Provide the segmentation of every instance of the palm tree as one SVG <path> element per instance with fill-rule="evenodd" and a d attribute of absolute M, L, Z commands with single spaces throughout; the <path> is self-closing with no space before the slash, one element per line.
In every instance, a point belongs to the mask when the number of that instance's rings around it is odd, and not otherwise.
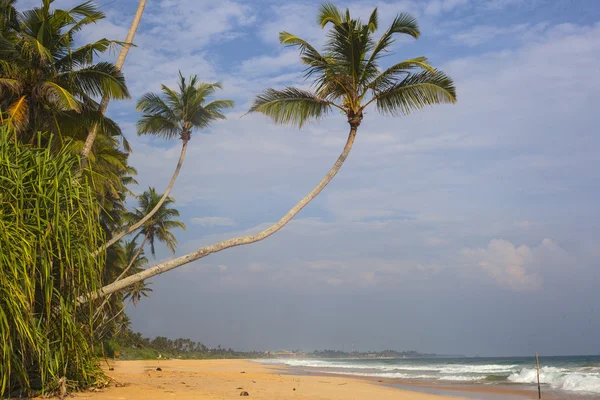
<path fill-rule="evenodd" d="M 144 254 L 144 246 L 148 238 L 147 234 L 139 247 L 135 238 L 122 244 L 121 242 L 107 250 L 106 255 L 106 267 L 104 270 L 104 282 L 110 282 L 117 281 L 124 276 L 141 272 L 148 261 Z M 116 298 L 105 312 L 105 307 L 111 299 L 111 296 L 106 296 L 100 306 L 96 308 L 93 320 L 95 320 L 102 315 L 104 319 L 100 322 L 99 328 L 104 331 L 109 328 L 108 324 L 118 317 L 126 308 L 121 302 L 128 297 Z M 143 282 L 136 287 L 138 291 L 144 289 L 146 284 Z M 125 294 L 129 293 L 132 290 L 127 290 Z M 135 304 L 137 304 L 138 298 Z M 120 309 L 115 312 L 116 309 Z"/>
<path fill-rule="evenodd" d="M 139 233 L 129 242 L 125 242 L 124 246 L 119 244 L 108 249 L 107 253 L 107 260 L 113 260 L 118 258 L 124 262 L 115 262 L 107 264 L 106 273 L 112 283 L 117 282 L 126 276 L 143 272 L 143 267 L 148 261 L 144 254 L 145 243 L 150 243 L 151 254 L 155 257 L 155 241 L 163 242 L 173 254 L 177 245 L 177 240 L 171 230 L 178 228 L 186 230 L 184 222 L 173 219 L 180 216 L 178 210 L 169 207 L 175 202 L 173 198 L 167 197 L 159 207 L 157 212 L 144 223 Z M 123 219 L 128 222 L 136 222 L 146 216 L 150 210 L 156 207 L 162 196 L 151 186 L 149 189 L 137 197 L 139 206 L 132 212 L 124 212 Z M 96 316 L 100 315 L 111 298 L 109 294 L 97 309 Z M 136 292 L 142 292 L 146 287 L 143 282 L 139 282 L 135 287 Z M 141 297 L 134 297 L 130 295 L 135 306 Z M 136 240 L 139 236 L 143 236 L 143 242 L 138 246 Z M 123 248 L 121 252 L 115 254 L 115 249 Z M 118 276 L 114 279 L 114 272 L 119 269 Z"/>
<path fill-rule="evenodd" d="M 136 238 L 132 239 L 134 240 L 124 242 L 124 258 L 128 263 L 123 270 L 122 273 L 127 273 L 127 268 L 131 269 L 131 273 L 136 273 L 142 270 L 149 260 L 145 256 L 144 251 L 145 239 L 139 247 L 137 243 Z"/>
<path fill-rule="evenodd" d="M 224 110 L 233 107 L 234 103 L 230 100 L 216 100 L 206 103 L 208 97 L 214 94 L 222 86 L 218 83 L 204 83 L 199 81 L 197 76 L 191 76 L 188 81 L 179 73 L 178 92 L 162 84 L 162 96 L 152 93 L 145 93 L 138 102 L 137 107 L 143 114 L 137 125 L 139 135 L 155 135 L 169 140 L 179 137 L 182 141 L 181 153 L 174 173 L 165 192 L 160 200 L 154 204 L 154 208 L 146 210 L 147 214 L 139 218 L 137 222 L 115 236 L 93 254 L 96 255 L 129 233 L 133 232 L 151 218 L 166 200 L 180 171 L 193 129 L 203 129 L 207 127 L 214 121 L 220 119 L 225 119 Z"/>
<path fill-rule="evenodd" d="M 153 290 L 147 286 L 153 283 L 147 283 L 144 281 L 138 281 L 130 287 L 124 296 L 124 300 L 130 299 L 135 308 L 143 296 L 148 298 L 149 294 Z"/>
<path fill-rule="evenodd" d="M 148 259 L 144 256 L 144 252 L 143 248 L 148 237 L 146 233 L 144 240 L 138 248 L 135 237 L 132 241 L 125 243 L 125 249 L 126 259 L 130 261 L 117 280 L 129 272 L 129 274 L 134 274 L 143 270 L 145 265 L 148 263 Z M 142 297 L 148 297 L 148 293 L 153 291 L 147 286 L 152 283 L 146 283 L 146 281 L 140 281 L 128 289 L 125 293 L 123 299 L 125 300 L 130 299 L 135 307 L 138 304 Z"/>
<path fill-rule="evenodd" d="M 329 2 L 321 6 L 318 16 L 318 22 L 323 28 L 331 26 L 322 54 L 307 42 L 287 32 L 280 32 L 280 41 L 285 45 L 299 48 L 302 62 L 307 66 L 306 77 L 313 79 L 313 91 L 289 87 L 281 90 L 267 89 L 256 98 L 249 112 L 260 112 L 272 118 L 276 123 L 302 126 L 310 120 L 318 120 L 338 109 L 345 117 L 350 127 L 345 147 L 333 166 L 315 188 L 301 200 L 276 223 L 256 234 L 227 240 L 201 248 L 193 252 L 150 268 L 105 287 L 89 297 L 93 298 L 120 290 L 128 286 L 228 248 L 252 243 L 265 239 L 282 228 L 315 197 L 321 192 L 337 173 L 348 156 L 367 107 L 374 104 L 381 113 L 396 116 L 406 116 L 411 112 L 430 105 L 456 102 L 456 91 L 452 80 L 442 72 L 431 67 L 424 56 L 399 62 L 381 71 L 378 63 L 384 55 L 389 55 L 389 49 L 398 34 L 405 34 L 416 39 L 421 35 L 416 20 L 408 14 L 399 14 L 378 40 L 372 36 L 378 28 L 378 10 L 374 9 L 367 23 L 351 18 L 349 10 L 343 12 Z"/>
<path fill-rule="evenodd" d="M 139 0 L 137 10 L 127 35 L 124 46 L 122 47 L 116 62 L 115 66 L 117 70 L 121 71 L 130 48 L 140 23 L 141 18 L 146 4 L 146 0 Z M 98 132 L 98 127 L 94 126 L 89 131 L 81 153 L 82 160 L 81 161 L 81 170 L 85 169 L 88 161 L 87 159 L 91 152 Z M 100 104 L 99 111 L 102 115 L 105 113 L 111 97 L 104 95 Z"/>
<path fill-rule="evenodd" d="M 11 1 L 3 0 L 3 11 L 0 16 L 3 29 L 0 47 L 0 110 L 9 117 L 10 122 L 18 132 L 21 141 L 33 142 L 38 131 L 54 132 L 61 139 L 63 135 L 76 136 L 82 129 L 95 125 L 109 136 L 122 134 L 119 127 L 99 112 L 99 105 L 93 98 L 105 96 L 112 99 L 123 99 L 129 96 L 123 76 L 114 65 L 106 62 L 94 63 L 95 58 L 119 43 L 104 39 L 78 47 L 75 46 L 75 35 L 87 25 L 103 19 L 105 15 L 89 1 L 67 10 L 50 9 L 51 0 L 42 0 L 41 7 L 20 13 L 13 19 L 14 9 Z"/>
<path fill-rule="evenodd" d="M 145 237 L 140 247 L 144 247 L 147 240 L 149 244 L 151 253 L 155 258 L 155 241 L 157 240 L 165 244 L 173 254 L 177 245 L 177 240 L 171 230 L 178 228 L 185 230 L 186 228 L 184 223 L 173 218 L 179 217 L 179 211 L 170 207 L 175 201 L 172 197 L 167 197 L 160 205 L 157 212 L 144 222 L 140 231 L 135 237 L 141 236 Z M 147 216 L 150 210 L 154 209 L 161 200 L 163 196 L 156 192 L 155 188 L 151 187 L 146 191 L 138 196 L 138 207 L 132 212 L 125 213 L 125 219 L 129 221 L 138 221 Z"/>
<path fill-rule="evenodd" d="M 256 97 L 250 111 L 263 113 L 273 119 L 275 123 L 302 126 L 308 121 L 321 119 L 336 109 L 346 117 L 350 130 L 345 147 L 332 168 L 312 191 L 291 209 L 289 213 L 263 235 L 255 238 L 260 240 L 278 230 L 324 189 L 340 169 L 350 152 L 366 108 L 373 103 L 383 115 L 405 116 L 426 106 L 443 103 L 455 103 L 456 91 L 452 80 L 442 72 L 433 68 L 425 57 L 419 57 L 399 62 L 382 71 L 378 62 L 387 54 L 396 34 L 406 34 L 416 39 L 421 35 L 416 19 L 406 13 L 397 15 L 390 26 L 377 41 L 372 36 L 378 28 L 378 12 L 375 8 L 366 24 L 359 19 L 352 19 L 348 8 L 344 13 L 331 3 L 326 3 L 321 6 L 318 16 L 318 22 L 323 28 L 332 25 L 322 54 L 307 42 L 289 32 L 280 32 L 280 43 L 299 49 L 302 61 L 306 66 L 305 78 L 311 78 L 314 90 L 310 91 L 289 87 L 280 90 L 268 89 Z"/>

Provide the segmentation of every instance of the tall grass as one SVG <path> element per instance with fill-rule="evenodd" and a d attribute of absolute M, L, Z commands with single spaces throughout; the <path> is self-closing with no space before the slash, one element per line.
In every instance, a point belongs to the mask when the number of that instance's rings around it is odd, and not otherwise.
<path fill-rule="evenodd" d="M 75 299 L 100 288 L 103 260 L 90 257 L 91 250 L 95 249 L 104 241 L 98 220 L 98 209 L 89 186 L 85 180 L 75 180 L 72 174 L 79 160 L 65 149 L 51 152 L 51 146 L 27 146 L 11 141 L 12 134 L 5 125 L 0 129 L 0 396 L 32 395 L 36 392 L 49 392 L 91 384 L 102 375 L 93 356 L 90 316 L 92 304 L 78 305 Z"/>

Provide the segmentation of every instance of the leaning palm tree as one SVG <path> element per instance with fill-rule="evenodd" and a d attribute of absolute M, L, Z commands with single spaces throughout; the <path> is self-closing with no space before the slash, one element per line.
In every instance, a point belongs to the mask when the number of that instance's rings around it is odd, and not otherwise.
<path fill-rule="evenodd" d="M 372 36 L 378 28 L 378 13 L 376 8 L 366 23 L 351 17 L 349 10 L 343 12 L 330 3 L 321 6 L 318 16 L 318 23 L 324 28 L 329 26 L 328 39 L 322 52 L 300 38 L 287 32 L 280 32 L 280 41 L 285 45 L 299 48 L 302 62 L 306 65 L 306 78 L 313 79 L 313 90 L 309 91 L 291 87 L 280 90 L 268 89 L 258 96 L 249 112 L 260 112 L 272 118 L 276 123 L 302 126 L 308 121 L 321 119 L 337 109 L 344 115 L 350 127 L 345 147 L 333 166 L 313 190 L 301 200 L 276 223 L 256 234 L 232 239 L 201 248 L 191 253 L 155 266 L 107 286 L 90 297 L 94 298 L 117 291 L 141 281 L 228 248 L 252 243 L 265 239 L 282 228 L 315 197 L 321 192 L 337 173 L 348 156 L 367 107 L 374 105 L 381 113 L 396 116 L 405 116 L 423 107 L 443 103 L 455 103 L 456 91 L 452 80 L 442 72 L 433 68 L 424 56 L 402 61 L 382 70 L 379 63 L 384 55 L 389 55 L 389 50 L 397 35 L 402 34 L 418 39 L 420 32 L 416 20 L 408 14 L 399 14 L 378 40 Z"/>
<path fill-rule="evenodd" d="M 142 271 L 144 266 L 148 261 L 144 254 L 144 248 L 147 242 L 150 246 L 151 253 L 156 259 L 155 248 L 155 241 L 163 242 L 173 254 L 177 245 L 177 239 L 171 231 L 177 228 L 185 230 L 186 227 L 184 223 L 175 219 L 179 216 L 179 211 L 170 207 L 175 201 L 172 197 L 167 197 L 160 205 L 157 212 L 144 222 L 141 229 L 135 236 L 132 241 L 125 243 L 123 259 L 125 260 L 125 264 L 117 277 L 111 281 L 117 282 L 127 275 L 136 274 Z M 134 223 L 144 218 L 161 200 L 163 196 L 156 192 L 155 188 L 151 187 L 149 189 L 137 197 L 138 201 L 138 208 L 131 212 L 126 212 L 123 217 L 126 222 Z M 107 296 L 98 309 L 97 316 L 103 310 L 105 305 L 109 302 L 111 296 Z M 143 236 L 142 242 L 138 248 L 136 240 L 139 236 Z M 138 289 L 142 289 L 145 285 L 138 285 Z M 137 302 L 133 296 L 134 306 Z M 107 254 L 111 253 L 110 249 Z"/>
<path fill-rule="evenodd" d="M 162 84 L 162 96 L 152 93 L 145 93 L 138 102 L 137 107 L 143 114 L 137 125 L 139 135 L 154 135 L 170 140 L 178 137 L 183 141 L 180 156 L 175 170 L 164 194 L 144 216 L 140 217 L 138 221 L 116 235 L 94 253 L 96 255 L 119 240 L 126 235 L 134 231 L 144 224 L 157 212 L 168 197 L 183 164 L 189 140 L 194 129 L 206 129 L 214 120 L 225 119 L 224 110 L 233 107 L 234 103 L 230 100 L 214 100 L 207 103 L 207 98 L 215 93 L 222 86 L 218 83 L 204 83 L 199 81 L 197 76 L 191 76 L 188 82 L 180 72 L 178 91 L 174 90 Z"/>
<path fill-rule="evenodd" d="M 146 0 L 139 0 L 137 9 L 133 19 L 123 47 L 122 47 L 116 62 L 115 66 L 118 71 L 122 70 L 126 58 L 140 23 L 141 18 L 146 4 Z M 98 126 L 94 125 L 88 132 L 84 145 L 81 152 L 81 160 L 80 171 L 84 169 L 87 165 L 88 160 L 87 159 L 91 152 L 98 132 Z M 99 111 L 103 115 L 106 111 L 110 98 L 110 96 L 104 95 L 100 104 Z"/>

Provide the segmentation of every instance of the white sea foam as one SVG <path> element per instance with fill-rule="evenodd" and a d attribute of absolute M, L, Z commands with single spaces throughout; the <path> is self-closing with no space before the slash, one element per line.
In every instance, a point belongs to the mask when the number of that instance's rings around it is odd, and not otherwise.
<path fill-rule="evenodd" d="M 500 374 L 504 373 L 508 374 L 516 372 L 517 365 L 502 365 L 498 364 L 482 365 L 446 364 L 417 365 L 405 364 L 396 364 L 392 365 L 388 364 L 366 363 L 360 364 L 356 363 L 352 363 L 352 360 L 337 361 L 325 360 L 316 360 L 284 359 L 275 361 L 281 363 L 291 366 L 314 368 L 330 368 L 343 369 L 366 370 L 391 371 L 424 371 L 435 372 L 441 374 L 450 374 L 454 375 L 467 374 Z"/>
<path fill-rule="evenodd" d="M 583 372 L 570 370 L 562 368 L 548 367 L 542 367 L 540 370 L 540 382 L 551 386 L 552 388 L 570 391 L 596 393 L 600 393 L 600 372 Z M 512 374 L 508 377 L 509 381 L 520 383 L 537 383 L 537 373 L 536 369 L 524 368 L 519 372 Z"/>
<path fill-rule="evenodd" d="M 439 377 L 435 375 L 421 375 L 409 374 L 397 372 L 389 372 L 379 373 L 375 372 L 371 373 L 367 372 L 344 372 L 343 375 L 355 376 L 370 377 L 378 378 L 397 379 L 436 379 Z M 315 372 L 320 373 L 332 373 L 332 371 L 323 370 L 315 371 Z"/>
<path fill-rule="evenodd" d="M 448 375 L 450 376 L 443 376 L 438 378 L 438 380 L 447 381 L 463 381 L 461 382 L 470 381 L 478 381 L 482 379 L 482 377 L 480 376 L 454 376 Z"/>

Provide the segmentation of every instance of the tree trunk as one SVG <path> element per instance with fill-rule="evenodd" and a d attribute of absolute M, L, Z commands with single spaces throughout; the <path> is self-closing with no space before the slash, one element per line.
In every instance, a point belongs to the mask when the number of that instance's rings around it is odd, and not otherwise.
<path fill-rule="evenodd" d="M 112 239 L 92 253 L 92 257 L 96 257 L 100 253 L 118 241 L 126 235 L 135 231 L 140 227 L 158 211 L 171 192 L 173 186 L 182 166 L 185 157 L 188 141 L 184 139 L 180 155 L 177 166 L 165 192 L 159 201 L 151 211 L 139 221 L 115 235 Z"/>
<path fill-rule="evenodd" d="M 220 251 L 233 247 L 249 244 L 263 240 L 279 230 L 284 226 L 297 214 L 313 199 L 317 196 L 334 177 L 339 171 L 349 154 L 355 139 L 358 124 L 352 123 L 350 132 L 344 149 L 333 166 L 325 176 L 313 190 L 301 200 L 276 223 L 272 225 L 268 228 L 256 234 L 227 240 L 219 243 L 201 248 L 196 251 L 152 267 L 106 286 L 97 292 L 89 294 L 88 299 L 81 297 L 78 301 L 94 300 L 98 298 L 120 290 L 134 284 L 199 259 Z"/>
<path fill-rule="evenodd" d="M 138 7 L 125 41 L 126 44 L 123 46 L 118 57 L 115 65 L 118 70 L 121 70 L 124 64 L 126 57 L 133 42 L 136 33 L 146 4 L 146 0 L 139 0 Z M 97 133 L 97 125 L 94 125 L 88 133 L 81 155 L 81 162 L 80 171 L 82 171 L 86 168 L 88 157 L 92 149 Z M 102 99 L 99 110 L 101 114 L 105 114 L 109 101 L 109 97 L 105 95 Z"/>
<path fill-rule="evenodd" d="M 146 234 L 143 241 L 140 246 L 138 250 L 133 257 L 129 264 L 122 272 L 117 278 L 115 281 L 119 281 L 122 277 L 126 275 L 126 274 L 133 264 L 142 251 L 145 244 L 148 238 L 148 234 Z"/>
<path fill-rule="evenodd" d="M 130 261 L 128 265 L 122 272 L 115 280 L 114 282 L 118 281 L 125 276 L 129 269 L 131 268 L 135 261 L 142 251 L 144 246 L 146 243 L 148 238 L 148 234 L 146 234 L 142 243 L 141 243 L 139 248 L 134 255 Z M 102 311 L 104 307 L 110 299 L 111 295 L 109 293 L 106 297 L 100 306 L 97 310 L 93 317 L 94 322 Z"/>

